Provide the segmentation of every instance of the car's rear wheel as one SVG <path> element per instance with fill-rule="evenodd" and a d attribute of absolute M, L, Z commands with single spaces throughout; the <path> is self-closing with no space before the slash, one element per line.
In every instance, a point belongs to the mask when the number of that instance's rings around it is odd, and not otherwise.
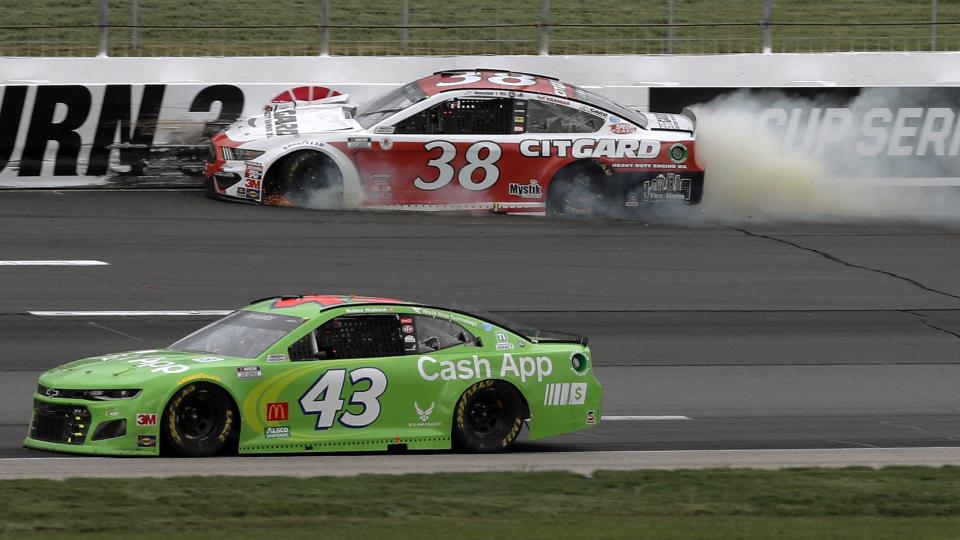
<path fill-rule="evenodd" d="M 222 389 L 210 384 L 194 383 L 183 387 L 173 396 L 164 411 L 162 429 L 164 448 L 177 455 L 193 457 L 205 457 L 219 454 L 233 444 L 236 432 L 239 427 L 239 415 L 231 398 Z"/>
<path fill-rule="evenodd" d="M 602 172 L 595 167 L 585 164 L 577 164 L 563 169 L 554 177 L 549 186 L 547 200 L 547 214 L 551 216 L 566 217 L 592 217 L 600 215 L 605 211 L 606 203 L 603 185 L 601 181 Z"/>
<path fill-rule="evenodd" d="M 453 430 L 453 441 L 456 448 L 475 453 L 489 453 L 503 450 L 510 446 L 519 434 L 523 421 L 523 398 L 513 386 L 502 381 L 486 380 L 470 386 L 459 399 L 456 406 Z"/>
<path fill-rule="evenodd" d="M 286 201 L 295 206 L 328 209 L 336 209 L 342 207 L 343 195 L 343 178 L 338 166 L 328 156 L 312 151 L 305 151 L 293 154 L 286 159 L 281 169 L 280 180 L 281 192 Z"/>

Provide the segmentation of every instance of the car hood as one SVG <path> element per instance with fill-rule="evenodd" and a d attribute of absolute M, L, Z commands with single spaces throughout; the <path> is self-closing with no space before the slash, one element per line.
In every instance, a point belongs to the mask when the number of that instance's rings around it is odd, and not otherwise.
<path fill-rule="evenodd" d="M 243 117 L 232 124 L 226 129 L 226 134 L 229 139 L 242 142 L 281 136 L 296 136 L 310 134 L 359 131 L 363 127 L 350 117 L 354 106 L 342 101 L 328 101 L 336 98 L 316 102 L 287 102 L 274 105 L 265 109 L 263 113 L 255 116 Z M 335 96 L 340 99 L 346 96 Z"/>
<path fill-rule="evenodd" d="M 39 383 L 52 388 L 79 389 L 118 389 L 164 377 L 173 377 L 182 378 L 215 367 L 224 367 L 255 364 L 254 360 L 200 353 L 193 353 L 163 349 L 124 352 L 77 360 L 52 369 L 42 374 Z"/>

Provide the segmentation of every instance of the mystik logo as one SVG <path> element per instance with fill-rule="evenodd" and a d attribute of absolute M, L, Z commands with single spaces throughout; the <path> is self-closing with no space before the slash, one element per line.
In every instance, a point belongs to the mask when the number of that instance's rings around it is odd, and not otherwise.
<path fill-rule="evenodd" d="M 427 422 L 435 407 L 435 402 L 431 402 L 431 405 L 425 410 L 420 408 L 417 402 L 415 402 L 414 407 L 422 422 Z"/>
<path fill-rule="evenodd" d="M 542 191 L 541 187 L 536 179 L 530 179 L 527 184 L 509 183 L 508 190 L 509 195 L 522 197 L 523 198 L 538 198 L 542 197 Z"/>
<path fill-rule="evenodd" d="M 435 407 L 435 402 L 431 402 L 430 406 L 424 409 L 419 406 L 418 402 L 414 402 L 414 409 L 420 420 L 419 422 L 413 422 L 408 424 L 408 427 L 436 427 L 442 424 L 438 421 L 430 422 L 430 417 L 434 411 Z"/>

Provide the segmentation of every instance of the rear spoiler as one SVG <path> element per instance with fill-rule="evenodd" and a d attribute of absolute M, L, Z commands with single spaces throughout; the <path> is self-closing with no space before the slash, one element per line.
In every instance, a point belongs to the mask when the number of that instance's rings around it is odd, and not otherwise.
<path fill-rule="evenodd" d="M 586 336 L 582 336 L 570 333 L 551 331 L 537 330 L 535 336 L 527 336 L 532 341 L 538 343 L 575 343 L 586 347 L 588 343 L 588 339 Z"/>
<path fill-rule="evenodd" d="M 694 135 L 697 122 L 696 116 L 692 109 L 685 107 L 680 114 L 668 113 L 661 113 L 645 111 L 643 107 L 630 107 L 630 109 L 637 113 L 643 121 L 641 127 L 653 131 L 675 131 L 684 132 Z"/>
<path fill-rule="evenodd" d="M 696 130 L 697 122 L 697 118 L 695 112 L 689 107 L 683 107 L 681 114 L 689 119 L 693 126 L 693 132 L 697 131 Z"/>

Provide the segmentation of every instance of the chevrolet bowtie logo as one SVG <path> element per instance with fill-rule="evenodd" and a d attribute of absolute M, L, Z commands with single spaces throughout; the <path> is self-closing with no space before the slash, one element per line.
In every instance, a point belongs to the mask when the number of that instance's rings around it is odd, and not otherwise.
<path fill-rule="evenodd" d="M 53 389 L 54 388 L 49 388 L 45 391 L 45 395 L 48 397 L 55 397 L 59 395 L 60 394 L 59 390 Z"/>

